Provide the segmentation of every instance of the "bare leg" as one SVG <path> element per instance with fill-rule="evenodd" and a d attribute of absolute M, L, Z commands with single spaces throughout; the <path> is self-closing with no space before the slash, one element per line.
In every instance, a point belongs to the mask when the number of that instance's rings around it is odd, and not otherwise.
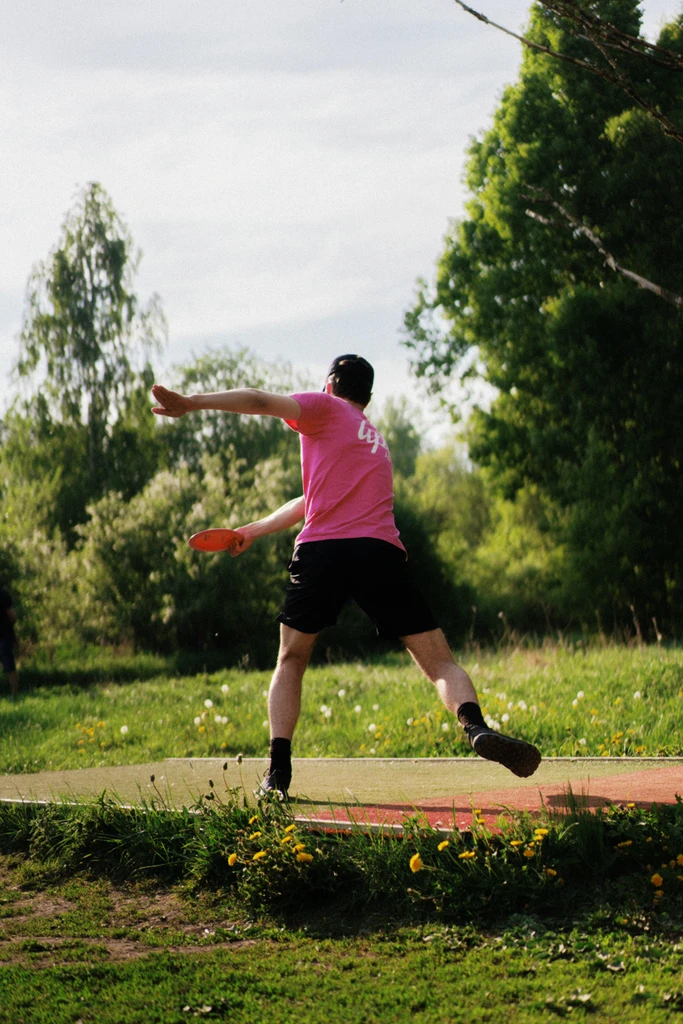
<path fill-rule="evenodd" d="M 434 684 L 445 706 L 456 715 L 462 704 L 475 703 L 479 712 L 476 693 L 469 677 L 455 662 L 442 631 L 438 629 L 407 636 L 400 638 L 417 664 Z M 487 727 L 480 718 L 481 724 L 466 724 L 465 729 L 469 741 L 476 754 L 488 760 L 498 762 L 520 777 L 528 777 L 536 770 L 541 761 L 541 755 L 533 745 L 498 733 Z"/>
<path fill-rule="evenodd" d="M 300 714 L 302 681 L 318 634 L 303 633 L 283 624 L 281 628 L 280 648 L 277 663 L 270 686 L 268 703 L 271 738 L 285 738 L 291 740 Z"/>
<path fill-rule="evenodd" d="M 469 702 L 477 703 L 478 699 L 473 685 L 467 673 L 455 662 L 445 637 L 440 628 L 426 632 L 405 636 L 400 638 L 418 666 L 436 687 L 442 701 L 448 710 L 455 714 L 461 704 Z"/>

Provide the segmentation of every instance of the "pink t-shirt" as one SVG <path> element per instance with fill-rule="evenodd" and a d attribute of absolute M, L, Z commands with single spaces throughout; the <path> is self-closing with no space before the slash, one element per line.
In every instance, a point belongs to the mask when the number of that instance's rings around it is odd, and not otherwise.
<path fill-rule="evenodd" d="M 393 512 L 393 480 L 391 458 L 384 439 L 363 413 L 348 402 L 329 394 L 306 392 L 292 395 L 302 408 L 298 420 L 287 420 L 288 425 L 300 434 L 303 487 L 305 499 L 305 524 L 297 539 L 297 543 L 325 540 L 356 538 L 373 538 L 386 541 L 404 550 L 395 524 Z"/>

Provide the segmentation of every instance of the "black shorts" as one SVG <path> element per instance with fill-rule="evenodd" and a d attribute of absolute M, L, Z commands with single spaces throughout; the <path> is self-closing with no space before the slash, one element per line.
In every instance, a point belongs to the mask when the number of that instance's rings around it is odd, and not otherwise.
<path fill-rule="evenodd" d="M 309 542 L 298 545 L 289 564 L 290 580 L 287 587 L 283 610 L 277 619 L 282 623 L 301 632 L 311 634 L 333 625 L 347 600 L 353 599 L 373 621 L 380 636 L 399 637 L 425 632 L 439 627 L 422 594 L 414 581 L 403 550 L 385 541 L 367 538 L 349 539 Z"/>
<path fill-rule="evenodd" d="M 13 649 L 14 643 L 12 637 L 0 637 L 0 664 L 5 672 L 12 672 L 16 671 L 16 666 Z"/>

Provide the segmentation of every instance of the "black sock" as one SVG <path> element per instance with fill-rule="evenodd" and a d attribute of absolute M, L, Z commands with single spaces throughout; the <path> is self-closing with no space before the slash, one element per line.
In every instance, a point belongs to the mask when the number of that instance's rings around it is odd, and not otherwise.
<path fill-rule="evenodd" d="M 464 702 L 459 707 L 457 711 L 457 716 L 462 726 L 466 729 L 471 726 L 486 726 L 479 704 L 474 702 Z"/>
<path fill-rule="evenodd" d="M 270 762 L 269 775 L 273 776 L 278 788 L 284 791 L 288 790 L 291 780 L 292 775 L 291 756 L 291 740 L 277 737 L 270 740 Z"/>

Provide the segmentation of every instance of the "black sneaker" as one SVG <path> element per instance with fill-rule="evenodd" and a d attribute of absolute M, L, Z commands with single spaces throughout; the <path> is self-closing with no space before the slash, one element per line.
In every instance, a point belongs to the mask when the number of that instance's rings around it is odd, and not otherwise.
<path fill-rule="evenodd" d="M 488 760 L 500 763 L 518 777 L 526 778 L 532 775 L 538 768 L 542 760 L 541 755 L 536 747 L 524 741 L 509 737 L 495 731 L 486 726 L 478 726 L 474 725 L 466 727 L 466 732 L 471 746 L 476 754 Z"/>
<path fill-rule="evenodd" d="M 254 792 L 257 799 L 271 798 L 275 797 L 281 801 L 286 801 L 288 798 L 288 790 L 278 778 L 277 770 L 272 772 L 267 770 L 262 781 Z"/>

